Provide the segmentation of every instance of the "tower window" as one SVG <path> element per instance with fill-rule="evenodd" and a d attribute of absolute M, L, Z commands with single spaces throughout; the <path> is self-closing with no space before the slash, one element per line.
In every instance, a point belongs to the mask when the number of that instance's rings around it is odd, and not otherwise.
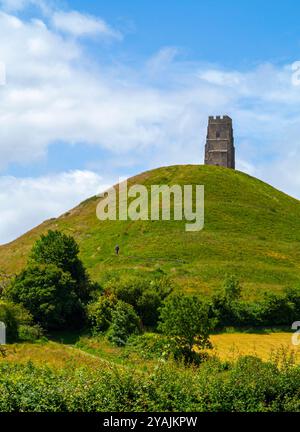
<path fill-rule="evenodd" d="M 220 132 L 218 130 L 216 133 L 216 138 L 220 138 Z"/>

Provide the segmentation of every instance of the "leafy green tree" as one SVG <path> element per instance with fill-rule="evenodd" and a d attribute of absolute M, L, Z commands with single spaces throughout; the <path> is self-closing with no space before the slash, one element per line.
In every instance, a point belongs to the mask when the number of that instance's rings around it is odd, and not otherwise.
<path fill-rule="evenodd" d="M 48 329 L 61 328 L 67 326 L 76 326 L 83 321 L 83 307 L 76 290 L 76 284 L 69 273 L 53 265 L 35 265 L 29 266 L 16 277 L 9 288 L 6 292 L 7 297 L 14 302 L 22 304 L 32 315 L 37 323 Z"/>
<path fill-rule="evenodd" d="M 188 360 L 195 358 L 195 353 L 194 349 L 201 350 L 207 348 L 211 348 L 211 344 L 209 339 L 209 335 L 215 324 L 215 320 L 209 317 L 209 305 L 200 300 L 198 296 L 189 296 L 181 294 L 173 294 L 165 300 L 164 305 L 161 309 L 160 316 L 159 330 L 164 334 L 174 339 L 179 352 Z"/>
<path fill-rule="evenodd" d="M 43 234 L 36 242 L 33 247 L 31 253 L 30 258 L 33 263 L 42 264 L 53 264 L 66 273 L 68 272 L 76 283 L 74 288 L 79 298 L 83 301 L 88 301 L 91 288 L 91 284 L 83 264 L 79 258 L 79 247 L 74 238 L 59 231 L 55 231 L 49 230 L 46 235 Z"/>
<path fill-rule="evenodd" d="M 123 301 L 119 300 L 116 305 L 112 313 L 112 321 L 107 335 L 109 340 L 113 343 L 119 346 L 125 345 L 128 338 L 131 334 L 138 334 L 141 329 L 141 324 L 140 320 L 133 307 L 133 306 Z"/>

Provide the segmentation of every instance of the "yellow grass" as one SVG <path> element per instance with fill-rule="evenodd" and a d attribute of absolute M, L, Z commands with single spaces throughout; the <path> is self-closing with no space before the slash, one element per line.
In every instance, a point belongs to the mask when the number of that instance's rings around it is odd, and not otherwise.
<path fill-rule="evenodd" d="M 95 351 L 95 354 L 86 352 L 81 349 L 55 342 L 50 342 L 42 344 L 20 343 L 6 346 L 6 357 L 0 357 L 0 362 L 5 361 L 17 363 L 26 363 L 29 361 L 37 365 L 47 365 L 52 367 L 61 368 L 66 367 L 77 368 L 83 366 L 98 370 L 108 368 L 119 363 L 119 354 L 120 349 L 113 348 L 109 349 L 109 344 L 100 341 L 96 342 L 87 340 L 84 347 Z M 276 332 L 265 334 L 229 333 L 218 334 L 211 336 L 211 341 L 213 345 L 213 349 L 209 353 L 214 354 L 223 360 L 235 361 L 240 355 L 255 355 L 266 361 L 271 359 L 275 360 L 287 353 L 289 354 L 293 353 L 295 361 L 300 365 L 300 346 L 294 346 L 292 343 L 292 333 L 284 332 Z M 118 366 L 123 367 L 133 365 L 142 369 L 153 366 L 155 362 L 142 360 L 131 358 L 126 361 L 123 359 Z"/>
<path fill-rule="evenodd" d="M 36 365 L 47 365 L 52 367 L 61 368 L 67 366 L 75 368 L 83 366 L 94 368 L 108 368 L 110 363 L 100 358 L 63 344 L 60 344 L 53 342 L 43 344 L 33 344 L 27 343 L 7 345 L 6 348 L 6 356 L 4 357 L 0 356 L 0 361 L 5 361 L 17 363 L 26 363 L 30 361 Z"/>
<path fill-rule="evenodd" d="M 295 360 L 300 364 L 300 346 L 296 346 L 292 344 L 292 333 L 284 332 L 261 334 L 231 333 L 220 334 L 211 336 L 211 341 L 214 347 L 212 352 L 224 360 L 234 360 L 241 355 L 255 355 L 264 360 L 269 360 L 281 351 L 293 352 L 295 356 Z"/>

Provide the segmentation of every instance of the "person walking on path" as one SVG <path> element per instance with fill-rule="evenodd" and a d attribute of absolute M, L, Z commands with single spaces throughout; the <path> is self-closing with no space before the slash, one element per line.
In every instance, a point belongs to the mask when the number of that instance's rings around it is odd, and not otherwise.
<path fill-rule="evenodd" d="M 116 255 L 119 255 L 119 251 L 120 249 L 118 245 L 115 246 L 115 251 Z"/>

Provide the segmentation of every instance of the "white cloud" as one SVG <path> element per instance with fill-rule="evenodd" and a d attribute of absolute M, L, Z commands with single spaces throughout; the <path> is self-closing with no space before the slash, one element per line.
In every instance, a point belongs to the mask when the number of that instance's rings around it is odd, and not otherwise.
<path fill-rule="evenodd" d="M 300 112 L 300 87 L 292 86 L 292 69 L 289 64 L 281 68 L 267 63 L 247 71 L 225 70 L 213 65 L 186 62 L 178 58 L 179 50 L 175 47 L 165 47 L 143 64 L 132 69 L 117 61 L 113 67 L 103 65 L 100 53 L 97 64 L 91 60 L 77 36 L 115 32 L 98 17 L 85 16 L 74 12 L 66 13 L 53 8 L 47 11 L 47 16 L 29 21 L 0 11 L 0 61 L 6 65 L 7 84 L 0 87 L 0 169 L 11 163 L 31 163 L 45 156 L 48 148 L 53 142 L 82 143 L 109 150 L 112 164 L 117 169 L 120 160 L 124 165 L 148 168 L 175 163 L 202 163 L 208 115 L 227 114 L 233 117 L 237 150 L 238 168 L 258 176 L 284 190 L 299 197 L 300 173 L 298 168 L 300 164 Z M 54 216 L 61 211 L 60 203 L 64 201 L 69 206 L 68 195 L 78 202 L 67 187 L 64 200 L 57 197 L 58 207 L 55 207 L 55 191 L 52 204 L 46 213 L 38 195 L 27 191 L 23 188 L 23 195 L 30 197 L 31 205 L 26 208 L 26 225 L 20 222 L 13 206 L 2 207 L 3 216 L 12 211 L 17 221 L 10 229 L 7 221 L 1 224 L 0 240 L 14 236 L 48 216 Z M 5 1 L 7 7 L 21 9 L 29 1 Z M 11 191 L 20 189 L 19 179 L 10 179 Z M 31 4 L 43 5 L 42 1 L 31 0 Z M 5 176 L 0 182 L 8 182 Z M 20 183 L 27 185 L 25 178 Z M 86 197 L 90 194 L 86 188 Z"/>
<path fill-rule="evenodd" d="M 59 215 L 72 208 L 88 197 L 95 195 L 109 187 L 98 174 L 90 171 L 77 171 L 69 172 L 34 178 L 18 178 L 10 176 L 0 177 L 0 212 L 1 216 L 0 233 L 0 239 L 1 243 L 10 241 L 22 234 L 34 226 L 51 217 Z"/>
<path fill-rule="evenodd" d="M 75 36 L 98 35 L 105 37 L 113 38 L 117 39 L 121 39 L 122 37 L 120 33 L 112 28 L 103 20 L 99 18 L 94 17 L 90 15 L 80 13 L 76 11 L 66 12 L 59 11 L 54 13 L 52 17 L 52 21 L 55 28 L 64 32 L 69 33 Z"/>
<path fill-rule="evenodd" d="M 44 156 L 50 144 L 57 141 L 95 145 L 109 150 L 118 155 L 125 155 L 130 151 L 134 159 L 146 154 L 149 165 L 182 162 L 201 162 L 207 115 L 227 113 L 233 116 L 239 139 L 253 139 L 252 149 L 263 141 L 262 157 L 270 151 L 281 152 L 281 142 L 289 134 L 294 146 L 298 146 L 300 89 L 291 85 L 291 70 L 264 65 L 247 72 L 225 71 L 220 68 L 176 60 L 178 50 L 172 46 L 163 49 L 140 68 L 130 69 L 121 64 L 110 68 L 92 63 L 78 40 L 58 32 L 48 27 L 47 22 L 40 19 L 26 21 L 8 14 L 0 13 L 0 60 L 6 64 L 7 85 L 0 87 L 0 147 L 1 155 L 0 168 L 11 162 L 31 162 Z M 240 155 L 240 159 L 247 160 L 245 153 Z M 252 158 L 249 150 L 246 156 Z M 291 127 L 293 121 L 293 134 Z"/>
<path fill-rule="evenodd" d="M 219 70 L 213 69 L 210 69 L 202 71 L 199 74 L 199 78 L 209 83 L 218 85 L 223 86 L 228 86 L 232 87 L 235 86 L 239 86 L 242 84 L 243 78 L 242 74 L 235 72 L 227 72 Z"/>

